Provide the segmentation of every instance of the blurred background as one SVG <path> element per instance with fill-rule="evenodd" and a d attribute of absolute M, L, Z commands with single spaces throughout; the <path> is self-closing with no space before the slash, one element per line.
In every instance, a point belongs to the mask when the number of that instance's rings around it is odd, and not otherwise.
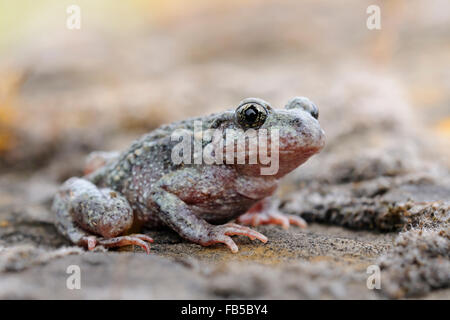
<path fill-rule="evenodd" d="M 83 157 L 91 150 L 125 148 L 131 140 L 163 123 L 235 107 L 241 99 L 251 96 L 260 97 L 281 108 L 290 97 L 298 95 L 308 96 L 319 105 L 323 125 L 330 145 L 345 136 L 348 125 L 354 127 L 354 118 L 367 124 L 381 117 L 384 122 L 392 116 L 407 127 L 425 127 L 432 148 L 444 151 L 439 160 L 449 164 L 450 136 L 450 4 L 447 0 L 383 1 L 344 0 L 338 3 L 331 1 L 196 0 L 187 2 L 180 0 L 81 1 L 71 0 L 12 1 L 0 0 L 0 172 L 24 174 L 53 165 L 45 173 L 51 179 L 61 180 L 74 174 L 79 174 Z M 373 3 L 381 7 L 381 30 L 368 30 L 366 8 Z M 69 30 L 65 25 L 70 14 L 65 11 L 73 3 L 81 8 L 81 29 Z"/>

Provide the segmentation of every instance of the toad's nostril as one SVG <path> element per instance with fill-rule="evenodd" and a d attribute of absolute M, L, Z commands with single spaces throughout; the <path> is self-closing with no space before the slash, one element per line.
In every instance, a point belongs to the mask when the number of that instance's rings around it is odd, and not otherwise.
<path fill-rule="evenodd" d="M 306 111 L 312 115 L 317 120 L 319 116 L 319 112 L 317 106 L 309 99 L 305 97 L 295 97 L 289 101 L 284 108 L 288 109 L 292 109 L 296 108 L 305 110 Z"/>
<path fill-rule="evenodd" d="M 293 121 L 295 125 L 301 125 L 302 121 L 300 118 L 294 118 Z"/>

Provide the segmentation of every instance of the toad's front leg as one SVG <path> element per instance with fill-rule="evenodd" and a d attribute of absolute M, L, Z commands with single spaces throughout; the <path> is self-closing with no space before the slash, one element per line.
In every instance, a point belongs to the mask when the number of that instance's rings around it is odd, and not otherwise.
<path fill-rule="evenodd" d="M 232 223 L 221 225 L 213 225 L 198 217 L 190 210 L 189 206 L 174 194 L 167 191 L 160 187 L 155 187 L 152 192 L 150 201 L 152 205 L 156 206 L 160 214 L 160 218 L 171 228 L 184 238 L 204 246 L 208 246 L 217 243 L 224 243 L 234 253 L 238 252 L 237 246 L 230 236 L 238 235 L 248 236 L 251 240 L 258 239 L 264 243 L 267 242 L 267 237 L 247 227 Z"/>

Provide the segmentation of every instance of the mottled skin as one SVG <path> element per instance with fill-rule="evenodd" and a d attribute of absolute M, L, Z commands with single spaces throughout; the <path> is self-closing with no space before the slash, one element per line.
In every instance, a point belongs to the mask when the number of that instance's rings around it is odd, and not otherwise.
<path fill-rule="evenodd" d="M 268 199 L 275 192 L 279 179 L 303 163 L 312 155 L 320 151 L 324 145 L 324 134 L 319 124 L 317 107 L 307 98 L 297 97 L 288 102 L 285 109 L 274 109 L 262 99 L 250 98 L 243 101 L 239 106 L 257 106 L 256 110 L 264 110 L 264 120 L 256 126 L 253 120 L 248 122 L 255 129 L 279 129 L 279 170 L 274 175 L 261 175 L 262 164 L 174 164 L 171 157 L 173 147 L 179 142 L 171 140 L 171 134 L 178 129 L 193 130 L 194 121 L 202 120 L 202 129 L 220 129 L 223 133 L 227 129 L 248 129 L 247 124 L 236 116 L 243 114 L 242 108 L 204 117 L 182 121 L 163 126 L 143 136 L 122 153 L 96 153 L 90 156 L 84 177 L 70 179 L 63 184 L 54 200 L 53 209 L 56 214 L 58 230 L 74 243 L 85 246 L 91 250 L 97 246 L 114 247 L 132 244 L 139 245 L 149 253 L 149 243 L 153 241 L 147 235 L 129 234 L 129 230 L 145 224 L 153 227 L 166 225 L 188 240 L 206 246 L 216 243 L 225 243 L 234 253 L 239 250 L 230 235 L 243 235 L 266 243 L 267 237 L 245 226 L 228 222 L 236 218 L 239 223 L 254 225 L 275 223 L 287 228 L 291 223 L 303 227 L 307 224 L 299 217 L 281 215 Z M 203 138 L 203 147 L 214 141 Z M 202 139 L 194 134 L 194 139 Z"/>

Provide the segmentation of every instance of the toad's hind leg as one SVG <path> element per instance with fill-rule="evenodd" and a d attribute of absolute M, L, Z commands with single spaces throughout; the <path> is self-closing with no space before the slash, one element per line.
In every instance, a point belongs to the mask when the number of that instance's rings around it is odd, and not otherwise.
<path fill-rule="evenodd" d="M 307 223 L 302 218 L 298 216 L 285 214 L 279 211 L 279 201 L 271 197 L 268 197 L 258 202 L 252 207 L 244 214 L 240 216 L 237 220 L 238 223 L 242 224 L 255 226 L 267 224 L 272 224 L 281 225 L 284 229 L 288 229 L 290 225 L 295 225 L 302 228 L 307 228 Z"/>
<path fill-rule="evenodd" d="M 119 157 L 120 153 L 116 151 L 105 152 L 103 151 L 96 151 L 89 154 L 85 161 L 84 170 L 84 175 L 87 175 L 92 173 L 104 166 L 108 163 L 115 160 Z"/>
<path fill-rule="evenodd" d="M 99 189 L 92 183 L 84 179 L 78 178 L 72 178 L 64 183 L 55 197 L 53 204 L 52 209 L 56 214 L 56 223 L 57 229 L 71 241 L 76 244 L 84 246 L 91 250 L 100 245 L 107 247 L 118 247 L 132 244 L 140 246 L 148 253 L 150 249 L 148 242 L 153 242 L 151 238 L 145 235 L 133 235 L 119 236 L 131 228 L 133 221 L 133 212 L 127 200 L 120 194 L 108 188 Z"/>

